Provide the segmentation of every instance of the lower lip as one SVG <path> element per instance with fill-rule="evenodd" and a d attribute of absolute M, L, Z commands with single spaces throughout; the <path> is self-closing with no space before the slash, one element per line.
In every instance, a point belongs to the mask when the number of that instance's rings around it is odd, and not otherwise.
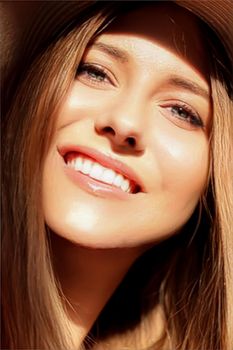
<path fill-rule="evenodd" d="M 89 176 L 84 174 L 69 167 L 65 164 L 64 169 L 65 173 L 72 181 L 74 183 L 87 192 L 99 197 L 108 198 L 118 199 L 123 200 L 128 200 L 132 198 L 133 194 L 129 193 L 127 193 L 118 188 L 108 184 L 103 183 L 90 177 Z"/>

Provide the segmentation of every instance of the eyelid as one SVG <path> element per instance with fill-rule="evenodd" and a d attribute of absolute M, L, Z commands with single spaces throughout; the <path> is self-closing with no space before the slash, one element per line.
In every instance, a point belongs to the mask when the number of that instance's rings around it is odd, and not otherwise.
<path fill-rule="evenodd" d="M 195 109 L 185 102 L 184 101 L 176 100 L 170 100 L 160 104 L 161 107 L 163 108 L 167 108 L 178 107 L 182 108 L 189 113 L 191 117 L 193 117 L 197 119 L 197 124 L 193 123 L 189 121 L 184 118 L 180 117 L 177 116 L 177 120 L 178 119 L 182 122 L 186 123 L 195 128 L 200 128 L 205 129 L 206 127 L 205 123 L 204 123 L 203 119 L 200 115 Z"/>
<path fill-rule="evenodd" d="M 98 63 L 86 62 L 81 62 L 77 70 L 77 75 L 79 70 L 87 68 L 87 69 L 91 69 L 91 68 L 97 72 L 99 71 L 101 73 L 105 74 L 110 83 L 115 87 L 117 86 L 117 80 L 115 76 L 109 69 Z"/>

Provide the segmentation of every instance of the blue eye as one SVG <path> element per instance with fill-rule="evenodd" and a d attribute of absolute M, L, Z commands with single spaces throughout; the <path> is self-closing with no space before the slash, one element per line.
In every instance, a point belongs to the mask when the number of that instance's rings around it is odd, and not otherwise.
<path fill-rule="evenodd" d="M 85 63 L 86 64 L 81 64 L 78 69 L 77 72 L 76 76 L 82 78 L 86 79 L 96 84 L 111 84 L 112 82 L 104 68 L 96 65 Z"/>
<path fill-rule="evenodd" d="M 173 116 L 178 118 L 194 126 L 199 127 L 204 127 L 203 121 L 202 120 L 198 114 L 190 107 L 184 104 L 181 104 L 177 103 L 172 105 L 168 108 Z"/>

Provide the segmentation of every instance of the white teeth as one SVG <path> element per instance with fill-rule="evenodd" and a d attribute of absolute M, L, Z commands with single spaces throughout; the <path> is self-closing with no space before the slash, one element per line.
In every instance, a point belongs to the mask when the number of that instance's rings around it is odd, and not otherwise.
<path fill-rule="evenodd" d="M 83 163 L 83 168 L 82 166 L 81 172 L 85 174 L 89 174 L 91 170 L 93 163 L 93 162 L 88 159 L 85 159 Z"/>
<path fill-rule="evenodd" d="M 121 187 L 121 188 L 123 191 L 127 191 L 129 189 L 130 185 L 129 181 L 126 179 L 125 179 L 122 184 Z"/>
<path fill-rule="evenodd" d="M 106 168 L 97 163 L 94 162 L 89 159 L 86 159 L 82 157 L 78 156 L 77 158 L 70 160 L 67 161 L 67 166 L 81 172 L 86 175 L 88 175 L 94 179 L 99 180 L 108 184 L 112 184 L 119 188 L 121 188 L 124 192 L 128 192 L 129 193 L 131 189 L 130 185 L 130 181 L 127 179 L 122 175 L 115 172 L 114 170 Z"/>
<path fill-rule="evenodd" d="M 94 163 L 94 165 L 93 165 L 89 175 L 93 178 L 99 180 L 101 179 L 101 176 L 104 170 L 102 166 L 101 167 L 98 163 Z"/>
<path fill-rule="evenodd" d="M 71 160 L 69 163 L 68 161 L 68 166 L 71 168 L 75 168 L 75 159 Z"/>
<path fill-rule="evenodd" d="M 82 169 L 83 163 L 82 159 L 83 158 L 80 157 L 76 158 L 75 163 L 75 170 L 81 171 L 80 170 Z"/>
<path fill-rule="evenodd" d="M 120 174 L 118 174 L 115 178 L 113 182 L 114 185 L 118 187 L 122 187 L 121 186 L 124 180 L 124 177 Z"/>
<path fill-rule="evenodd" d="M 101 179 L 103 181 L 109 184 L 112 184 L 116 175 L 115 171 L 114 171 L 111 169 L 106 169 L 103 173 Z"/>

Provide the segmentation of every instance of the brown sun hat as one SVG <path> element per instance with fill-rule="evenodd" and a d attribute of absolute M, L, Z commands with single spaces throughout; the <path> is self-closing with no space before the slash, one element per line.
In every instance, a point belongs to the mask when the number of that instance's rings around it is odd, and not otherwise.
<path fill-rule="evenodd" d="M 22 59 L 25 53 L 24 49 L 27 43 L 27 60 L 29 51 L 29 56 L 37 53 L 38 49 L 45 48 L 56 36 L 61 31 L 67 30 L 76 24 L 80 22 L 80 18 L 88 17 L 93 8 L 98 7 L 100 2 L 102 7 L 106 7 L 111 3 L 108 1 L 77 1 L 16 1 L 0 2 L 0 15 L 3 20 L 2 25 L 0 41 L 2 55 L 1 66 L 1 71 L 7 76 L 14 63 L 21 57 L 21 62 L 24 62 L 25 57 Z M 223 50 L 224 48 L 229 61 L 228 73 L 232 78 L 233 54 L 233 4 L 232 0 L 174 0 L 174 2 L 192 12 L 205 22 L 215 33 L 221 43 Z M 112 1 L 115 5 L 128 3 L 129 9 L 140 2 L 136 1 L 120 1 Z M 233 90 L 231 81 L 229 90 Z M 79 15 L 77 19 L 77 12 Z"/>
<path fill-rule="evenodd" d="M 209 25 L 216 34 L 222 43 L 225 48 L 229 58 L 233 63 L 233 1 L 231 0 L 175 0 L 176 3 L 183 7 L 191 11 L 201 19 Z"/>

